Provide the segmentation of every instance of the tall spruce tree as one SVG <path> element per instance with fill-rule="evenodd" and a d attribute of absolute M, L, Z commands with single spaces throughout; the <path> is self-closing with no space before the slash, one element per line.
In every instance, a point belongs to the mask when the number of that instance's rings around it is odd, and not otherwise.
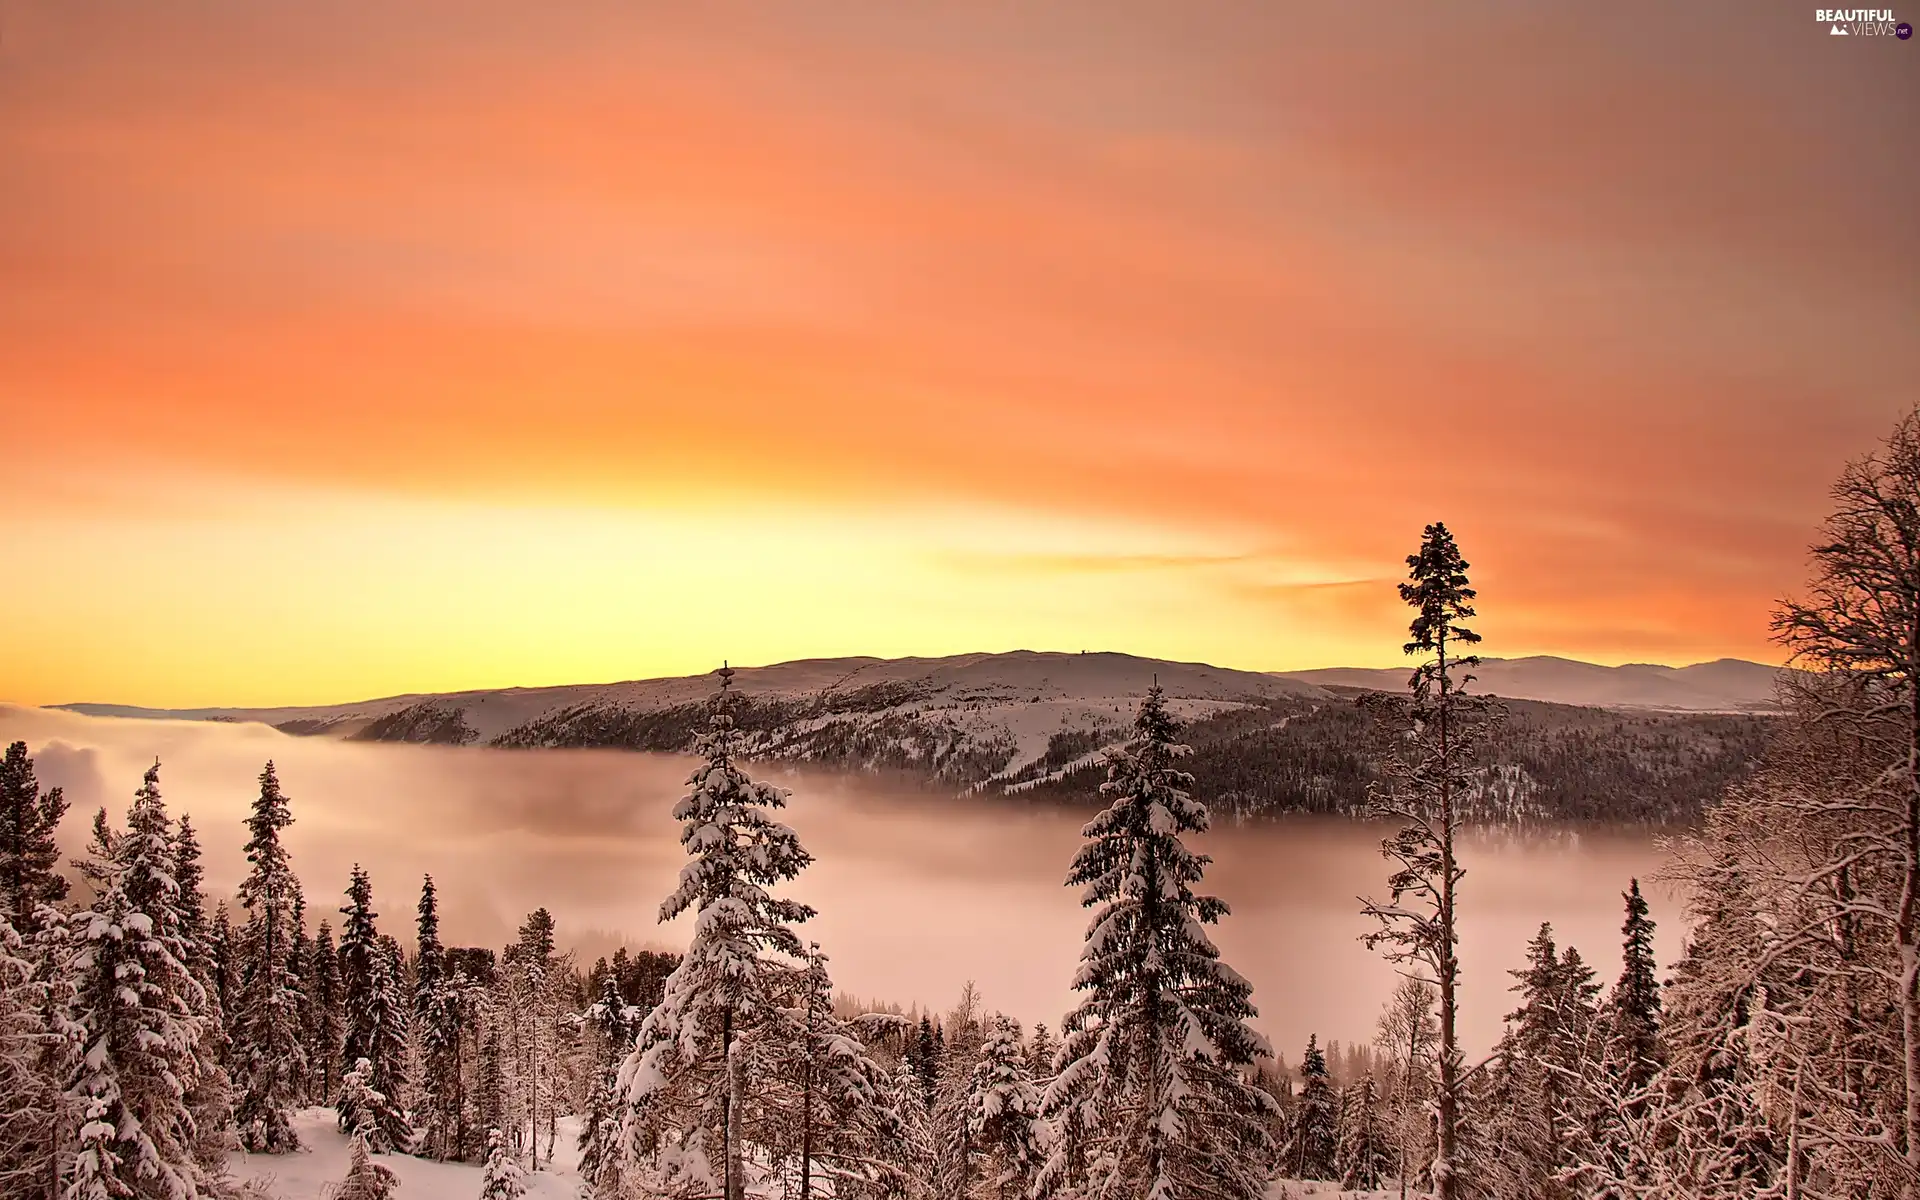
<path fill-rule="evenodd" d="M 513 962 L 519 976 L 522 1029 L 519 1036 L 527 1067 L 526 1109 L 533 1166 L 537 1171 L 541 1163 L 541 1135 L 543 1118 L 550 1125 L 554 1118 L 554 1066 L 549 1049 L 556 1016 L 555 989 L 558 978 L 554 970 L 555 924 L 550 912 L 542 907 L 530 914 L 520 929 Z M 551 1154 L 551 1133 L 547 1143 Z"/>
<path fill-rule="evenodd" d="M 1394 1156 L 1381 1110 L 1376 1082 L 1371 1075 L 1363 1075 L 1345 1090 L 1341 1106 L 1341 1130 L 1336 1162 L 1336 1177 L 1344 1188 L 1369 1191 L 1377 1188 L 1394 1169 Z"/>
<path fill-rule="evenodd" d="M 417 912 L 417 950 L 414 997 L 414 1023 L 421 1050 L 420 1090 L 422 1101 L 420 1150 L 424 1155 L 442 1160 L 459 1156 L 457 1137 L 461 1104 L 458 1013 L 439 936 L 437 897 L 431 875 L 425 876 Z"/>
<path fill-rule="evenodd" d="M 175 829 L 172 841 L 176 900 L 175 906 L 181 920 L 181 936 L 188 946 L 195 967 L 205 975 L 211 974 L 207 942 L 209 929 L 205 905 L 203 853 L 189 814 L 183 813 Z"/>
<path fill-rule="evenodd" d="M 1483 1100 L 1483 1135 L 1476 1147 L 1475 1164 L 1482 1185 L 1502 1194 L 1513 1193 L 1551 1197 L 1563 1196 L 1562 1175 L 1573 1168 L 1583 1132 L 1590 1124 L 1581 1089 L 1576 1086 L 1588 1061 L 1599 1056 L 1596 1035 L 1598 983 L 1574 946 L 1557 951 L 1551 925 L 1544 923 L 1527 947 L 1527 967 L 1510 972 L 1523 1002 L 1508 1018 L 1508 1028 L 1497 1048 L 1497 1065 Z"/>
<path fill-rule="evenodd" d="M 1037 1134 L 1041 1092 L 1034 1086 L 1031 1069 L 1015 1022 L 1001 1014 L 992 1023 L 970 1081 L 965 1126 L 975 1149 L 982 1155 L 982 1181 L 998 1200 L 1015 1200 L 1028 1194 L 1040 1164 Z"/>
<path fill-rule="evenodd" d="M 1458 654 L 1482 639 L 1462 622 L 1476 616 L 1466 561 L 1443 522 L 1426 526 L 1419 551 L 1407 558 L 1411 581 L 1398 585 L 1401 600 L 1416 610 L 1404 653 L 1433 655 L 1413 671 L 1408 698 L 1374 703 L 1407 722 L 1409 730 L 1383 768 L 1391 786 L 1371 798 L 1374 814 L 1405 823 L 1399 833 L 1382 843 L 1383 855 L 1398 866 L 1387 882 L 1392 894 L 1388 902 L 1363 901 L 1363 912 L 1381 926 L 1363 939 L 1372 948 L 1385 947 L 1388 959 L 1420 972 L 1437 988 L 1440 1032 L 1436 1088 L 1436 1150 L 1431 1172 L 1440 1200 L 1456 1200 L 1462 1190 L 1457 1175 L 1458 1138 L 1464 1069 L 1458 1038 L 1457 888 L 1464 874 L 1455 855 L 1460 801 L 1473 780 L 1474 750 L 1490 709 L 1484 699 L 1464 692 L 1474 676 L 1453 674 L 1478 665 L 1478 656 Z"/>
<path fill-rule="evenodd" d="M 1659 1033 L 1661 998 L 1652 946 L 1655 927 L 1636 879 L 1631 880 L 1629 892 L 1622 895 L 1627 910 L 1623 928 L 1623 971 L 1608 1000 L 1608 1015 L 1613 1037 L 1619 1041 L 1626 1061 L 1628 1086 L 1637 1089 L 1649 1083 L 1662 1062 Z"/>
<path fill-rule="evenodd" d="M 240 938 L 232 926 L 230 913 L 226 901 L 217 902 L 208 932 L 207 945 L 210 960 L 212 985 L 224 1017 L 224 1059 L 232 1074 L 237 1072 L 239 1064 L 234 1048 L 238 1045 L 241 989 L 240 959 L 241 951 Z"/>
<path fill-rule="evenodd" d="M 343 1065 L 341 1060 L 345 1029 L 344 997 L 339 958 L 330 922 L 322 920 L 311 945 L 311 957 L 306 976 L 308 990 L 304 1038 L 311 1067 L 312 1102 L 330 1106 L 337 1098 Z"/>
<path fill-rule="evenodd" d="M 293 960 L 295 906 L 300 889 L 280 833 L 293 823 L 289 800 L 281 790 L 273 762 L 268 762 L 259 778 L 260 790 L 246 823 L 251 837 L 244 850 L 252 869 L 239 888 L 239 900 L 250 912 L 241 945 L 239 1015 L 233 1023 L 241 1094 L 235 1116 L 242 1144 L 252 1152 L 285 1153 L 300 1148 L 289 1115 L 305 1073 L 305 1054 L 299 1018 L 301 1005 Z"/>
<path fill-rule="evenodd" d="M 288 985 L 299 998 L 296 1013 L 296 1023 L 303 1051 L 305 1046 L 305 1031 L 310 1028 L 313 1018 L 311 996 L 308 989 L 308 975 L 312 966 L 312 943 L 306 929 L 306 908 L 303 889 L 296 878 L 292 909 L 290 949 L 288 956 Z M 315 1090 L 314 1067 L 310 1056 L 304 1056 L 296 1083 L 296 1104 L 303 1105 L 312 1103 Z"/>
<path fill-rule="evenodd" d="M 490 1020 L 479 1035 L 480 1045 L 476 1066 L 473 1102 L 476 1129 L 487 1131 L 489 1138 L 500 1135 L 506 1111 L 505 1095 L 506 1089 L 505 1068 L 498 1027 Z M 483 1153 L 490 1153 L 489 1147 L 482 1147 Z"/>
<path fill-rule="evenodd" d="M 365 1085 L 357 1094 L 376 1094 L 383 1099 L 369 1134 L 369 1145 L 375 1153 L 408 1147 L 412 1134 L 398 1105 L 404 1078 L 405 1034 L 394 966 L 376 923 L 369 876 L 359 864 L 354 864 L 346 894 L 349 901 L 338 910 L 345 916 L 340 943 L 343 1006 L 347 1017 L 343 1041 L 343 1089 L 336 1108 L 341 1132 L 351 1132 L 361 1118 L 355 1098 L 344 1088 L 344 1071 L 354 1070 L 363 1059 L 369 1064 Z"/>
<path fill-rule="evenodd" d="M 1265 1194 L 1265 1165 L 1273 1150 L 1266 1127 L 1272 1100 L 1242 1074 L 1272 1055 L 1269 1046 L 1245 1023 L 1256 1015 L 1249 982 L 1224 963 L 1204 929 L 1229 912 L 1223 900 L 1194 892 L 1210 859 L 1187 848 L 1181 835 L 1205 832 L 1210 820 L 1207 808 L 1187 793 L 1193 778 L 1176 765 L 1190 750 L 1174 740 L 1179 729 L 1156 682 L 1141 705 L 1129 744 L 1108 754 L 1107 808 L 1087 824 L 1066 884 L 1082 888 L 1082 905 L 1094 909 L 1074 986 L 1086 996 L 1062 1024 L 1059 1072 L 1042 1099 L 1054 1149 L 1038 1178 L 1042 1191 L 1083 1186 L 1097 1194 L 1131 1194 L 1171 1200 L 1199 1197 L 1252 1200 Z"/>
<path fill-rule="evenodd" d="M 372 1066 L 363 1057 L 344 1073 L 342 1080 L 343 1114 L 349 1114 L 347 1132 L 351 1140 L 350 1165 L 347 1178 L 329 1200 L 384 1200 L 395 1188 L 397 1179 L 391 1169 L 371 1162 L 370 1154 L 379 1152 L 385 1144 L 381 1115 L 393 1108 L 393 1103 L 372 1086 Z"/>
<path fill-rule="evenodd" d="M 96 822 L 95 856 L 84 868 L 97 893 L 93 906 L 72 916 L 72 955 L 64 968 L 76 982 L 73 1015 L 85 1046 L 67 1094 L 79 1110 L 78 1148 L 66 1194 L 70 1200 L 121 1200 L 150 1197 L 188 1200 L 208 1192 L 211 1182 L 195 1154 L 196 1136 L 185 1095 L 197 1077 L 201 990 L 187 964 L 178 909 L 171 825 L 159 796 L 157 763 L 146 774 L 122 832 L 110 831 L 103 810 Z"/>
<path fill-rule="evenodd" d="M 600 973 L 599 998 L 580 1015 L 581 1023 L 591 1033 L 587 1044 L 593 1056 L 594 1079 L 577 1144 L 580 1155 L 578 1170 L 584 1183 L 597 1194 L 611 1194 L 617 1186 L 620 1123 L 617 1079 L 620 1062 L 626 1057 L 645 1012 L 626 1003 L 617 977 L 611 969 Z"/>
<path fill-rule="evenodd" d="M 731 713 L 731 670 L 723 666 L 709 726 L 694 748 L 705 761 L 688 779 L 689 790 L 672 812 L 682 825 L 681 842 L 691 860 L 682 870 L 676 890 L 660 905 L 661 922 L 693 910 L 694 928 L 688 951 L 666 982 L 662 1000 L 649 1014 L 619 1079 L 632 1108 L 628 1123 L 637 1148 L 659 1175 L 715 1175 L 726 1200 L 744 1200 L 742 1128 L 754 1122 L 744 1061 L 735 1051 L 740 1039 L 758 1033 L 777 1014 L 777 998 L 790 983 L 793 967 L 766 954 L 800 959 L 804 949 L 792 926 L 814 915 L 810 907 L 772 894 L 770 888 L 794 877 L 812 860 L 794 832 L 773 815 L 786 804 L 786 790 L 750 779 L 734 760 L 742 747 Z"/>
<path fill-rule="evenodd" d="M 1340 1114 L 1339 1099 L 1333 1087 L 1325 1055 L 1317 1043 L 1317 1037 L 1310 1036 L 1300 1067 L 1301 1086 L 1295 1103 L 1287 1156 L 1287 1168 L 1295 1177 L 1308 1180 L 1329 1180 L 1337 1177 L 1336 1162 L 1339 1139 Z"/>
<path fill-rule="evenodd" d="M 1028 1055 L 1032 1071 L 1036 1079 L 1045 1079 L 1052 1075 L 1055 1046 L 1047 1025 L 1043 1022 L 1037 1022 L 1034 1027 Z"/>
<path fill-rule="evenodd" d="M 921 1085 L 923 1106 L 931 1111 L 934 1101 L 939 1072 L 939 1049 L 934 1025 L 930 1016 L 923 1013 L 909 1051 L 908 1060 Z"/>
<path fill-rule="evenodd" d="M 49 1164 L 55 1159 L 54 1139 L 56 1102 L 52 1082 L 40 1068 L 42 1049 L 48 1041 L 48 1027 L 36 985 L 36 965 L 28 956 L 32 951 L 12 927 L 5 913 L 0 913 L 0 1195 L 27 1197 L 45 1194 L 50 1178 Z"/>
<path fill-rule="evenodd" d="M 227 1151 L 233 1139 L 233 1099 L 231 1081 L 227 1068 L 226 1018 L 216 981 L 216 964 L 211 944 L 211 929 L 205 910 L 202 851 L 188 815 L 183 813 L 174 833 L 172 844 L 176 892 L 175 901 L 185 962 L 199 988 L 195 1012 L 198 1022 L 199 1041 L 194 1049 L 198 1070 L 185 1098 L 196 1129 L 195 1154 L 205 1176 L 214 1180 L 225 1176 Z"/>
<path fill-rule="evenodd" d="M 925 1084 L 910 1062 L 903 1059 L 894 1072 L 889 1093 L 891 1108 L 891 1127 L 897 1131 L 897 1138 L 884 1145 L 886 1160 L 896 1171 L 895 1200 L 926 1200 L 933 1195 L 933 1150 L 931 1116 L 926 1100 Z"/>
<path fill-rule="evenodd" d="M 890 1123 L 886 1076 L 870 1056 L 854 1024 L 836 1014 L 827 958 L 816 944 L 808 946 L 805 969 L 794 978 L 794 988 L 767 1029 L 773 1037 L 761 1037 L 747 1053 L 749 1071 L 757 1077 L 778 1081 L 793 1132 L 785 1138 L 798 1165 L 798 1200 L 878 1186 L 886 1173 L 877 1169 L 874 1148 L 899 1134 Z M 833 1178 L 832 1193 L 826 1191 L 825 1176 Z"/>
<path fill-rule="evenodd" d="M 0 914 L 22 938 L 31 938 L 39 926 L 39 907 L 66 899 L 69 883 L 58 871 L 60 853 L 56 838 L 58 827 L 67 810 L 67 802 L 60 787 L 42 790 L 36 778 L 33 761 L 23 740 L 11 743 L 0 760 Z"/>

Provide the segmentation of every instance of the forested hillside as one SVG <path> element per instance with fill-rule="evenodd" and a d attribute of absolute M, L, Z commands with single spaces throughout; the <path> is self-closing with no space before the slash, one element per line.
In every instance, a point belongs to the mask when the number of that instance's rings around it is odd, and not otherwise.
<path fill-rule="evenodd" d="M 1614 822 L 1665 827 L 1695 824 L 1705 803 L 1749 771 L 1761 752 L 1771 717 L 1620 711 L 1508 700 L 1506 716 L 1481 755 L 1482 788 L 1468 803 L 1469 819 L 1477 823 Z M 941 711 L 903 709 L 900 697 L 882 688 L 834 701 L 760 701 L 741 705 L 740 722 L 752 757 L 862 772 L 887 773 L 920 783 L 1025 796 L 1037 802 L 1093 805 L 1104 770 L 1103 751 L 1124 739 L 1123 717 L 1066 726 L 1049 735 L 1040 756 L 1016 767 L 1013 737 L 979 738 Z M 1361 688 L 1330 688 L 1327 699 L 1266 698 L 1220 709 L 1193 722 L 1185 736 L 1195 751 L 1189 767 L 1226 820 L 1243 821 L 1294 813 L 1361 815 L 1384 748 L 1385 729 L 1360 705 Z M 502 734 L 493 744 L 504 746 L 604 746 L 661 751 L 685 751 L 705 715 L 701 705 L 649 711 L 586 705 Z M 422 720 L 394 723 L 393 729 L 442 728 L 445 724 Z"/>

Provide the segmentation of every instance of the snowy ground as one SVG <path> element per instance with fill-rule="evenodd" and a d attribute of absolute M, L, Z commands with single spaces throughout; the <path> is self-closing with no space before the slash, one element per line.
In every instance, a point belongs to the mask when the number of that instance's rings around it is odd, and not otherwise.
<path fill-rule="evenodd" d="M 295 1154 L 279 1156 L 233 1153 L 229 1158 L 235 1179 L 265 1181 L 272 1195 L 282 1200 L 323 1200 L 346 1174 L 349 1141 L 337 1131 L 334 1109 L 314 1107 L 295 1112 L 294 1123 L 305 1149 Z M 481 1170 L 479 1164 L 440 1163 L 393 1153 L 377 1159 L 395 1172 L 398 1183 L 394 1200 L 474 1200 L 480 1193 Z M 580 1180 L 576 1173 L 578 1118 L 560 1118 L 554 1166 L 526 1175 L 527 1200 L 577 1200 Z"/>
<path fill-rule="evenodd" d="M 1314 1181 L 1283 1180 L 1274 1182 L 1269 1193 L 1270 1200 L 1398 1200 L 1399 1189 L 1370 1191 L 1350 1191 L 1341 1189 L 1337 1183 Z M 1415 1200 L 1425 1194 L 1409 1191 L 1409 1200 Z"/>
<path fill-rule="evenodd" d="M 283 1156 L 232 1154 L 229 1159 L 236 1180 L 262 1180 L 278 1200 L 324 1200 L 346 1173 L 349 1142 L 337 1131 L 333 1109 L 315 1107 L 296 1111 L 293 1121 L 305 1148 L 301 1152 Z M 394 1200 L 473 1200 L 479 1196 L 481 1172 L 478 1164 L 438 1163 L 395 1153 L 378 1159 L 395 1172 L 398 1182 Z M 527 1200 L 577 1200 L 580 1181 L 576 1173 L 578 1118 L 560 1118 L 554 1166 L 527 1175 Z M 1269 1200 L 1398 1200 L 1398 1191 L 1344 1191 L 1335 1183 L 1286 1180 L 1274 1183 Z"/>

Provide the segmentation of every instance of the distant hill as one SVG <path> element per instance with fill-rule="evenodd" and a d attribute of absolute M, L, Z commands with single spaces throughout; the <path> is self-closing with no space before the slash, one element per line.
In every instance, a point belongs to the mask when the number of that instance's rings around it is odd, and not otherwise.
<path fill-rule="evenodd" d="M 781 744 L 797 750 L 835 725 L 909 724 L 929 731 L 937 742 L 962 746 L 1005 742 L 1015 764 L 1039 758 L 1055 732 L 1123 723 L 1156 678 L 1182 718 L 1283 699 L 1325 699 L 1329 693 L 1315 685 L 1266 674 L 1105 652 L 1076 654 L 1018 651 L 933 658 L 884 659 L 868 657 L 804 660 L 736 670 L 734 685 L 746 701 L 741 723 L 766 733 L 779 724 Z M 679 749 L 700 722 L 717 680 L 710 674 L 613 683 L 404 695 L 325 707 L 154 709 L 105 704 L 69 704 L 55 707 L 91 715 L 132 718 L 260 722 L 291 733 L 372 740 L 517 746 L 627 745 L 653 749 Z"/>
<path fill-rule="evenodd" d="M 1641 663 L 1609 667 L 1547 655 L 1514 659 L 1485 658 L 1475 672 L 1475 690 L 1505 697 L 1595 707 L 1686 712 L 1770 712 L 1774 707 L 1774 692 L 1782 668 L 1730 658 L 1680 667 Z M 1397 691 L 1406 689 L 1411 668 L 1339 668 L 1277 673 L 1279 677 L 1315 684 Z"/>
<path fill-rule="evenodd" d="M 924 659 L 854 658 L 800 661 L 737 670 L 738 721 L 754 757 L 890 778 L 948 794 L 997 794 L 1068 805 L 1094 803 L 1106 751 L 1125 741 L 1138 700 L 1157 678 L 1196 752 L 1187 765 L 1223 820 L 1242 821 L 1291 812 L 1359 813 L 1378 774 L 1383 732 L 1355 703 L 1359 688 L 1402 689 L 1407 671 L 1357 669 L 1270 674 L 1104 653 L 1070 654 L 1018 651 Z M 1729 661 L 1686 668 L 1609 668 L 1557 659 L 1489 660 L 1480 689 L 1516 698 L 1464 809 L 1481 825 L 1521 825 L 1568 820 L 1663 825 L 1690 823 L 1705 801 L 1748 770 L 1764 739 L 1763 693 L 1753 676 L 1774 669 Z M 290 734 L 373 741 L 531 748 L 609 748 L 683 752 L 704 724 L 715 678 L 705 675 L 617 683 L 406 695 L 333 706 L 165 710 L 98 704 L 57 706 L 97 716 L 260 722 Z M 1524 691 L 1569 697 L 1578 707 L 1518 699 Z"/>

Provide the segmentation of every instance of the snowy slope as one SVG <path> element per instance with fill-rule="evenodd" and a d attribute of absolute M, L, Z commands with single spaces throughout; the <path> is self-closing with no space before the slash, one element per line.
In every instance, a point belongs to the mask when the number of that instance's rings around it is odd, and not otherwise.
<path fill-rule="evenodd" d="M 1118 698 L 1135 704 L 1156 675 L 1171 697 L 1237 702 L 1250 696 L 1321 695 L 1319 687 L 1260 673 L 1108 653 L 1076 654 L 1018 651 L 933 658 L 884 659 L 865 657 L 802 660 L 736 670 L 735 687 L 752 698 L 796 700 L 859 692 L 889 686 L 950 702 L 1043 702 L 1105 705 Z M 461 711 L 483 742 L 538 719 L 581 705 L 620 705 L 641 710 L 658 710 L 705 701 L 717 684 L 712 674 L 613 683 L 494 689 L 435 694 L 410 694 L 325 707 L 157 709 L 108 704 L 81 703 L 53 706 L 90 715 L 139 718 L 247 721 L 269 724 L 310 723 L 316 732 L 352 733 L 371 721 L 427 702 Z"/>
<path fill-rule="evenodd" d="M 296 1111 L 293 1121 L 304 1148 L 292 1155 L 257 1155 L 234 1151 L 228 1158 L 235 1179 L 242 1182 L 260 1181 L 277 1200 L 324 1200 L 345 1176 L 349 1160 L 348 1139 L 337 1131 L 335 1112 L 330 1108 L 313 1107 Z M 388 1154 L 375 1159 L 396 1173 L 395 1200 L 472 1200 L 480 1195 L 481 1173 L 480 1164 L 435 1162 L 400 1154 Z M 578 1118 L 560 1118 L 554 1166 L 525 1174 L 527 1200 L 578 1200 L 580 1180 L 574 1169 L 577 1159 Z"/>
<path fill-rule="evenodd" d="M 261 1183 L 276 1200 L 326 1200 L 333 1186 L 344 1178 L 348 1163 L 348 1140 L 337 1131 L 334 1109 L 315 1107 L 298 1110 L 293 1119 L 304 1148 L 291 1156 L 253 1155 L 235 1151 L 228 1158 L 236 1181 Z M 378 1156 L 377 1160 L 396 1174 L 395 1200 L 474 1200 L 480 1193 L 481 1170 L 479 1164 L 434 1162 L 399 1154 Z M 578 1117 L 559 1119 L 555 1166 L 525 1175 L 527 1200 L 578 1200 L 580 1180 L 576 1172 Z M 1399 1191 L 1344 1191 L 1335 1183 L 1284 1180 L 1273 1183 L 1269 1200 L 1394 1200 Z"/>
<path fill-rule="evenodd" d="M 1550 656 L 1512 659 L 1487 658 L 1476 670 L 1477 690 L 1505 697 L 1596 707 L 1705 712 L 1756 712 L 1771 709 L 1780 668 L 1743 660 L 1724 659 L 1682 667 L 1638 663 L 1609 667 Z M 1281 677 L 1304 682 L 1397 691 L 1406 688 L 1410 667 L 1385 668 L 1337 668 L 1281 673 Z"/>

